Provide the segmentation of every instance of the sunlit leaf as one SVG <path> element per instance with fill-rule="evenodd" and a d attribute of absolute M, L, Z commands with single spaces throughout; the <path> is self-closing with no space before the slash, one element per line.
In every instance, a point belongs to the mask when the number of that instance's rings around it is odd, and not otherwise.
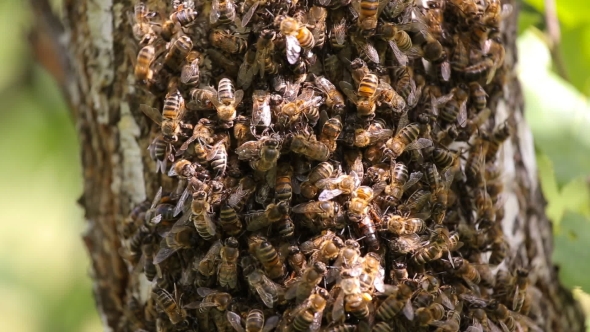
<path fill-rule="evenodd" d="M 555 249 L 553 256 L 553 260 L 559 267 L 559 272 L 560 278 L 564 285 L 570 288 L 578 286 L 586 292 L 590 291 L 590 280 L 587 275 L 590 275 L 590 250 L 588 250 L 588 243 L 590 243 L 590 219 L 579 214 L 570 212 L 566 212 L 558 229 L 556 230 L 554 239 Z"/>
<path fill-rule="evenodd" d="M 520 54 L 520 59 L 528 59 L 520 62 L 520 77 L 523 84 L 526 103 L 526 118 L 533 132 L 538 149 L 548 156 L 553 163 L 557 182 L 561 186 L 576 177 L 587 176 L 589 169 L 590 159 L 590 109 L 587 99 L 574 88 L 549 70 L 550 64 L 550 56 L 546 46 L 538 34 L 530 31 L 521 36 L 518 43 Z"/>

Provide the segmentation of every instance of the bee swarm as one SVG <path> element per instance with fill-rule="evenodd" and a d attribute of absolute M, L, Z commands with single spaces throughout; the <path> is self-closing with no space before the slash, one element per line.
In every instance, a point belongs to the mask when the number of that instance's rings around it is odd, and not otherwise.
<path fill-rule="evenodd" d="M 506 73 L 501 23 L 511 10 L 496 0 L 431 0 L 423 2 L 408 0 L 221 1 L 204 2 L 176 1 L 153 9 L 138 1 L 130 18 L 139 47 L 134 72 L 137 86 L 155 97 L 154 105 L 137 105 L 156 125 L 157 132 L 149 149 L 157 171 L 172 179 L 149 201 L 136 206 L 120 227 L 124 257 L 135 281 L 145 286 L 135 294 L 127 294 L 121 330 L 138 331 L 469 331 L 508 331 L 535 329 L 528 315 L 532 301 L 527 293 L 527 269 L 509 264 L 509 248 L 502 231 L 502 169 L 497 153 L 514 128 L 509 121 L 497 123 L 494 101 L 501 96 Z"/>

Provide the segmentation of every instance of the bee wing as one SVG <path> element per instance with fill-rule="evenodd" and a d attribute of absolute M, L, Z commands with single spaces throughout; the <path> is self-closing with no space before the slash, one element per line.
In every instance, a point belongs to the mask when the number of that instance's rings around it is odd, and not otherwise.
<path fill-rule="evenodd" d="M 258 7 L 259 3 L 259 1 L 255 1 L 253 5 L 251 6 L 243 17 L 241 21 L 242 28 L 243 27 L 245 27 L 249 22 Z"/>
<path fill-rule="evenodd" d="M 188 212 L 187 205 L 185 203 L 190 195 L 190 191 L 188 186 L 187 186 L 180 197 L 174 210 L 174 217 L 178 216 L 181 212 L 185 211 L 185 213 Z"/>
<path fill-rule="evenodd" d="M 379 273 L 375 279 L 373 283 L 374 288 L 379 292 L 384 292 L 384 280 L 383 273 L 381 270 L 384 268 L 380 267 L 379 268 Z"/>
<path fill-rule="evenodd" d="M 339 86 L 347 97 L 354 103 L 357 103 L 358 99 L 353 87 L 350 82 L 340 81 Z"/>
<path fill-rule="evenodd" d="M 405 151 L 415 150 L 418 149 L 422 149 L 427 147 L 431 147 L 433 144 L 433 142 L 429 139 L 423 138 L 419 138 L 418 140 L 413 143 L 407 145 L 405 149 Z"/>
<path fill-rule="evenodd" d="M 406 318 L 408 318 L 408 320 L 412 321 L 414 317 L 414 309 L 411 302 L 411 299 L 408 299 L 402 311 Z"/>
<path fill-rule="evenodd" d="M 276 316 L 269 317 L 266 321 L 262 330 L 262 332 L 269 332 L 271 331 L 278 325 L 280 318 L 278 315 L 274 315 Z"/>
<path fill-rule="evenodd" d="M 339 27 L 341 26 L 341 28 L 334 29 L 335 31 L 335 39 L 337 43 L 337 44 L 342 45 L 345 43 L 346 39 L 346 19 L 343 17 L 340 23 L 338 23 Z"/>
<path fill-rule="evenodd" d="M 212 24 L 216 23 L 220 16 L 219 9 L 219 0 L 212 0 L 212 1 L 209 18 L 210 19 L 210 23 Z"/>
<path fill-rule="evenodd" d="M 373 62 L 377 64 L 379 64 L 380 63 L 379 54 L 376 49 L 372 44 L 365 42 L 363 42 L 363 50 L 368 58 Z"/>
<path fill-rule="evenodd" d="M 402 128 L 406 127 L 409 123 L 408 116 L 407 112 L 404 112 L 401 116 L 398 122 L 396 129 L 395 135 L 397 135 Z"/>
<path fill-rule="evenodd" d="M 459 106 L 459 112 L 457 118 L 457 123 L 458 123 L 460 127 L 464 128 L 466 126 L 467 122 L 467 99 L 466 99 L 462 101 L 461 102 Z"/>
<path fill-rule="evenodd" d="M 160 201 L 162 196 L 162 193 L 163 189 L 161 185 L 155 196 L 150 207 L 150 209 L 154 209 L 156 206 Z"/>
<path fill-rule="evenodd" d="M 301 282 L 301 278 L 298 278 L 292 282 L 285 293 L 285 299 L 288 300 L 292 299 L 296 297 L 297 289 Z"/>
<path fill-rule="evenodd" d="M 332 320 L 335 322 L 341 322 L 344 317 L 344 292 L 340 289 L 339 295 L 337 297 L 333 305 L 332 312 Z"/>
<path fill-rule="evenodd" d="M 488 324 L 490 328 L 491 331 L 494 332 L 503 332 L 500 328 L 489 319 L 488 320 Z"/>
<path fill-rule="evenodd" d="M 318 332 L 321 326 L 323 311 L 319 311 L 315 313 L 314 316 L 312 323 L 309 328 L 310 332 Z"/>
<path fill-rule="evenodd" d="M 140 104 L 140 110 L 153 121 L 160 126 L 162 122 L 162 115 L 159 110 L 150 106 L 146 104 Z"/>
<path fill-rule="evenodd" d="M 447 61 L 443 61 L 440 65 L 439 63 L 440 68 L 441 76 L 445 82 L 448 82 L 451 76 L 451 66 L 449 62 Z"/>
<path fill-rule="evenodd" d="M 227 311 L 226 316 L 227 319 L 231 326 L 238 332 L 245 332 L 245 331 L 241 324 L 241 317 L 237 314 L 236 313 L 231 311 Z"/>
<path fill-rule="evenodd" d="M 241 102 L 244 96 L 244 91 L 242 90 L 236 90 L 234 96 L 234 106 L 238 106 Z"/>
<path fill-rule="evenodd" d="M 409 60 L 408 61 L 408 56 L 401 51 L 395 41 L 391 40 L 387 42 L 392 50 L 392 51 L 398 62 L 401 66 L 406 66 Z"/>
<path fill-rule="evenodd" d="M 467 332 L 483 332 L 483 330 L 481 326 L 470 326 L 464 331 Z"/>
<path fill-rule="evenodd" d="M 263 287 L 261 285 L 257 285 L 259 286 L 255 287 L 256 291 L 260 297 L 263 303 L 269 308 L 273 308 L 274 304 L 273 296 L 269 292 L 265 291 Z M 268 286 L 277 288 L 276 287 L 273 283 Z"/>
<path fill-rule="evenodd" d="M 321 192 L 318 198 L 319 201 L 328 201 L 342 194 L 344 192 L 343 191 L 339 189 L 336 189 L 332 190 L 325 190 Z"/>
<path fill-rule="evenodd" d="M 423 175 L 422 172 L 418 171 L 411 173 L 410 176 L 409 180 L 404 184 L 403 189 L 405 191 L 409 188 L 415 184 L 421 179 Z"/>
<path fill-rule="evenodd" d="M 297 205 L 293 206 L 292 211 L 295 213 L 304 213 L 308 212 L 313 213 L 320 213 L 324 211 L 318 205 L 313 202 L 309 202 L 307 203 L 301 203 Z"/>
<path fill-rule="evenodd" d="M 264 209 L 259 211 L 254 211 L 249 213 L 245 215 L 245 218 L 247 222 L 247 230 L 250 231 L 254 232 L 267 227 L 271 224 L 267 217 L 266 218 Z"/>
<path fill-rule="evenodd" d="M 197 64 L 192 63 L 182 67 L 180 79 L 181 83 L 185 84 L 188 82 L 195 76 L 199 73 L 199 68 Z"/>
<path fill-rule="evenodd" d="M 331 1 L 332 0 L 318 0 L 318 4 L 325 7 L 329 5 Z"/>
<path fill-rule="evenodd" d="M 247 141 L 237 148 L 235 151 L 238 156 L 238 159 L 243 160 L 251 160 L 254 158 L 258 157 L 260 153 L 260 146 L 259 141 Z"/>
<path fill-rule="evenodd" d="M 374 196 L 379 196 L 383 191 L 387 185 L 387 184 L 384 180 L 373 185 L 372 187 L 374 194 Z"/>
<path fill-rule="evenodd" d="M 286 35 L 288 36 L 285 36 L 286 46 L 286 54 L 288 62 L 292 65 L 296 63 L 300 56 L 301 51 L 301 47 L 296 37 L 290 35 Z"/>
<path fill-rule="evenodd" d="M 178 251 L 178 247 L 177 249 L 168 248 L 170 247 L 161 246 L 161 247 L 157 253 L 154 257 L 153 262 L 153 264 L 159 264 L 171 256 L 176 252 Z"/>
<path fill-rule="evenodd" d="M 441 304 L 447 308 L 447 309 L 454 310 L 455 308 L 454 304 L 452 302 L 446 294 L 442 291 L 440 291 L 438 297 L 440 300 Z"/>

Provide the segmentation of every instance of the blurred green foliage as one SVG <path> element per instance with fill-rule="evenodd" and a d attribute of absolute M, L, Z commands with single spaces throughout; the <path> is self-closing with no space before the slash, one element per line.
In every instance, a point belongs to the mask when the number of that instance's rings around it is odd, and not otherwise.
<path fill-rule="evenodd" d="M 34 64 L 28 53 L 25 35 L 31 15 L 24 1 L 0 1 L 0 33 L 3 37 L 3 46 L 0 50 L 0 98 L 5 109 L 0 127 L 3 136 L 0 146 L 4 160 L 0 165 L 0 200 L 5 203 L 0 211 L 0 321 L 0 331 L 101 331 L 100 322 L 94 308 L 88 274 L 88 258 L 80 238 L 84 225 L 81 209 L 75 203 L 81 192 L 81 175 L 78 145 L 72 123 L 60 93 L 47 73 Z M 547 212 L 554 225 L 555 235 L 554 260 L 560 267 L 561 280 L 570 288 L 579 287 L 588 292 L 590 287 L 590 189 L 590 107 L 586 96 L 590 95 L 590 2 L 582 0 L 557 0 L 557 15 L 561 24 L 561 53 L 568 80 L 559 77 L 552 69 L 556 67 L 552 60 L 543 31 L 545 24 L 543 9 L 544 0 L 528 0 L 519 4 L 522 10 L 519 23 L 519 74 L 523 84 L 526 101 L 526 117 L 535 137 L 539 172 L 542 188 L 548 201 Z M 582 301 L 590 309 L 590 299 L 583 296 Z"/>

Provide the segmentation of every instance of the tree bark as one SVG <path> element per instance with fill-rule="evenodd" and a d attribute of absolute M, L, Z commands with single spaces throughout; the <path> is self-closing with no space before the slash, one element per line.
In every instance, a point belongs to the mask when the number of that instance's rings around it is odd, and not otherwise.
<path fill-rule="evenodd" d="M 125 296 L 136 285 L 130 278 L 130 272 L 120 254 L 121 241 L 117 228 L 134 206 L 153 196 L 164 179 L 154 173 L 155 166 L 146 149 L 154 135 L 149 129 L 154 127 L 138 109 L 138 105 L 151 97 L 134 87 L 133 68 L 131 58 L 137 53 L 127 13 L 133 11 L 133 0 L 66 0 L 64 20 L 67 49 L 66 76 L 60 82 L 69 101 L 80 141 L 84 183 L 84 192 L 79 201 L 84 208 L 87 225 L 84 240 L 92 262 L 91 275 L 94 282 L 94 296 L 106 330 L 123 330 L 125 318 L 124 306 Z M 531 293 L 534 297 L 531 317 L 543 331 L 583 331 L 584 317 L 571 292 L 560 285 L 555 268 L 551 261 L 552 244 L 552 227 L 544 212 L 545 203 L 538 181 L 532 135 L 524 120 L 523 98 L 515 70 L 517 62 L 516 41 L 517 17 L 514 13 L 505 21 L 503 33 L 506 39 L 506 63 L 509 69 L 503 95 L 490 97 L 490 107 L 495 110 L 496 124 L 508 119 L 519 128 L 502 147 L 501 152 L 506 174 L 506 211 L 502 226 L 511 248 L 508 259 L 530 267 Z M 155 10 L 162 9 L 153 1 L 148 1 L 148 5 Z"/>

